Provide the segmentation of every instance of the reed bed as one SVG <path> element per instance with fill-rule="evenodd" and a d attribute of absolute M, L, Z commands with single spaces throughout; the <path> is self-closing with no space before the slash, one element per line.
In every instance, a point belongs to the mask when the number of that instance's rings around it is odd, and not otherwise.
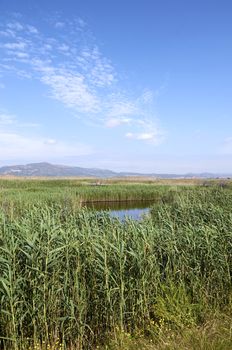
<path fill-rule="evenodd" d="M 98 347 L 107 348 L 110 343 L 119 344 L 121 349 L 126 337 L 143 337 L 158 341 L 164 328 L 167 333 L 182 331 L 203 325 L 208 320 L 218 314 L 232 315 L 232 290 L 231 286 L 232 264 L 232 191 L 228 189 L 213 187 L 188 189 L 181 191 L 161 190 L 159 199 L 152 208 L 150 216 L 139 222 L 128 220 L 124 222 L 110 218 L 107 213 L 97 213 L 59 201 L 30 201 L 18 211 L 16 207 L 18 202 L 12 202 L 12 209 L 2 205 L 0 215 L 0 348 L 5 350 L 54 349 L 94 349 Z"/>
<path fill-rule="evenodd" d="M 137 184 L 131 183 L 121 184 L 120 182 L 115 184 L 101 183 L 101 185 L 97 185 L 96 179 L 89 182 L 91 180 L 54 180 L 34 180 L 26 179 L 8 180 L 0 179 L 0 208 L 7 209 L 14 216 L 18 213 L 19 217 L 25 207 L 29 207 L 36 203 L 41 203 L 41 205 L 46 205 L 50 206 L 58 203 L 62 206 L 76 208 L 84 206 L 85 202 L 102 201 L 117 201 L 152 200 L 158 202 L 163 198 L 164 200 L 173 195 L 177 190 L 176 186 L 162 186 L 154 184 Z M 177 189 L 181 191 L 181 186 Z"/>

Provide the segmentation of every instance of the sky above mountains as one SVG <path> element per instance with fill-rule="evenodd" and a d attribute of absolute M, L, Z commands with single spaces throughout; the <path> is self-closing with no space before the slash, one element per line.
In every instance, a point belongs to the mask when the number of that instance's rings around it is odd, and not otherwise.
<path fill-rule="evenodd" d="M 47 161 L 55 163 L 89 167 L 106 168 L 119 171 L 160 172 L 196 172 L 211 171 L 219 173 L 232 172 L 232 2 L 223 0 L 198 0 L 192 1 L 176 0 L 98 0 L 16 1 L 0 0 L 0 165 Z"/>

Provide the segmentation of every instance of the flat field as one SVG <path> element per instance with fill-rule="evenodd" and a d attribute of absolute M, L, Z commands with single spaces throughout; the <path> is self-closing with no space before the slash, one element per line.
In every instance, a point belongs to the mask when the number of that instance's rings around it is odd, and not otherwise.
<path fill-rule="evenodd" d="M 108 349 L 228 349 L 232 349 L 232 329 L 231 325 L 232 307 L 232 187 L 230 181 L 214 180 L 210 181 L 177 179 L 173 180 L 157 180 L 144 178 L 99 180 L 95 179 L 12 179 L 0 178 L 0 349 L 8 350 L 51 349 L 55 350 Z M 112 218 L 106 213 L 93 212 L 82 206 L 86 201 L 107 200 L 136 200 L 154 200 L 150 213 L 141 221 L 127 220 L 123 222 Z"/>

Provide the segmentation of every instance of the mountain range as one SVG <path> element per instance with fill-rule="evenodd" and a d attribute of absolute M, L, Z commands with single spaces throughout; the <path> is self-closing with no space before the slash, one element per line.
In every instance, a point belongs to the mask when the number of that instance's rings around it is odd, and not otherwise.
<path fill-rule="evenodd" d="M 222 174 L 204 173 L 196 174 L 192 173 L 184 174 L 162 174 L 154 173 L 146 174 L 148 173 L 121 172 L 117 172 L 105 169 L 91 168 L 86 168 L 71 166 L 52 164 L 45 162 L 39 163 L 33 163 L 24 165 L 20 165 L 4 166 L 0 167 L 0 175 L 3 176 L 9 175 L 14 176 L 21 176 L 25 177 L 29 176 L 40 177 L 88 177 L 107 178 L 114 177 L 139 176 L 148 176 L 158 178 L 221 178 L 230 177 L 230 174 Z"/>

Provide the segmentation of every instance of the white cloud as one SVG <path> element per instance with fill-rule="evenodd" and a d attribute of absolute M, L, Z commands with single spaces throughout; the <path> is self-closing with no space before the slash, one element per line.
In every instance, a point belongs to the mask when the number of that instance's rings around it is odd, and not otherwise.
<path fill-rule="evenodd" d="M 109 107 L 108 105 L 109 110 L 107 114 L 109 118 L 116 117 L 122 117 L 127 116 L 134 115 L 138 113 L 138 108 L 135 103 L 136 102 L 129 101 L 124 98 L 119 96 L 117 99 L 117 101 L 109 101 Z"/>
<path fill-rule="evenodd" d="M 80 26 L 81 27 L 85 27 L 87 25 L 85 21 L 81 18 L 78 18 L 78 23 Z"/>
<path fill-rule="evenodd" d="M 11 43 L 6 43 L 2 45 L 5 48 L 11 50 L 24 50 L 26 47 L 26 43 L 24 42 L 13 42 Z"/>
<path fill-rule="evenodd" d="M 15 31 L 15 42 L 8 42 L 1 45 L 1 48 L 5 49 L 5 56 L 7 56 L 8 65 L 8 69 L 14 71 L 18 76 L 28 78 L 32 76 L 48 86 L 50 90 L 50 96 L 58 100 L 68 107 L 82 113 L 96 113 L 101 111 L 99 107 L 102 103 L 98 90 L 110 85 L 114 82 L 115 78 L 114 70 L 109 61 L 100 52 L 96 45 L 87 48 L 83 50 L 74 43 L 71 38 L 65 38 L 64 34 L 61 39 L 55 39 L 51 37 L 46 37 L 39 33 L 37 28 L 30 26 L 30 31 L 26 33 L 24 37 L 20 34 L 18 37 Z M 60 61 L 60 54 L 67 56 L 67 61 Z M 36 32 L 37 35 L 36 43 L 31 35 Z M 56 25 L 61 26 L 61 21 Z M 17 67 L 17 62 L 21 65 Z"/>
<path fill-rule="evenodd" d="M 49 145 L 53 145 L 57 143 L 57 140 L 53 139 L 48 139 L 44 141 L 44 143 Z"/>
<path fill-rule="evenodd" d="M 8 30 L 0 30 L 0 36 L 3 37 L 10 37 L 11 35 Z"/>
<path fill-rule="evenodd" d="M 89 146 L 76 141 L 68 141 L 66 142 L 52 138 L 49 138 L 41 136 L 28 136 L 23 134 L 27 128 L 33 128 L 38 126 L 38 124 L 34 123 L 21 122 L 13 115 L 4 112 L 0 112 L 0 157 L 1 161 L 14 161 L 15 159 L 30 160 L 39 159 L 44 160 L 50 160 L 61 157 L 68 157 L 72 156 L 74 157 L 82 155 L 87 155 L 92 153 L 92 148 Z"/>
<path fill-rule="evenodd" d="M 24 28 L 22 24 L 16 21 L 12 22 L 11 22 L 7 24 L 7 27 L 11 29 L 12 30 L 18 31 L 22 31 Z"/>
<path fill-rule="evenodd" d="M 116 81 L 116 74 L 112 65 L 110 61 L 101 54 L 97 46 L 86 48 L 79 53 L 76 58 L 79 66 L 85 73 L 87 78 L 91 84 L 95 86 L 100 88 L 109 86 Z"/>
<path fill-rule="evenodd" d="M 51 19 L 52 28 L 49 36 L 30 24 L 24 24 L 14 21 L 9 23 L 5 26 L 0 24 L 1 33 L 5 37 L 0 47 L 0 63 L 1 75 L 10 72 L 21 78 L 37 79 L 48 88 L 48 97 L 55 99 L 74 111 L 77 116 L 87 122 L 91 122 L 111 129 L 120 126 L 127 138 L 157 144 L 161 143 L 164 138 L 161 130 L 157 127 L 156 119 L 152 111 L 152 105 L 156 92 L 146 89 L 140 94 L 131 93 L 123 88 L 123 83 L 118 80 L 118 75 L 110 60 L 103 55 L 86 27 L 86 23 L 80 18 L 73 21 L 66 21 L 58 17 Z"/>
<path fill-rule="evenodd" d="M 77 142 L 68 142 L 56 141 L 52 139 L 48 139 L 40 137 L 28 137 L 17 133 L 7 132 L 0 132 L 0 157 L 1 161 L 4 161 L 14 159 L 31 159 L 38 160 L 36 159 L 48 160 L 58 158 L 73 156 L 87 155 L 92 153 L 91 147 L 82 144 Z"/>
<path fill-rule="evenodd" d="M 17 118 L 16 116 L 3 112 L 0 111 L 0 124 L 1 130 L 6 130 L 6 128 L 9 132 L 9 126 L 11 129 L 11 133 L 12 131 L 12 126 L 14 129 L 21 128 L 34 128 L 39 126 L 39 124 L 38 123 L 28 122 L 20 122 Z"/>
<path fill-rule="evenodd" d="M 146 89 L 148 90 L 145 90 L 142 94 L 140 98 L 141 102 L 146 104 L 148 103 L 152 103 L 154 98 L 154 92 L 150 90 Z"/>
<path fill-rule="evenodd" d="M 15 123 L 15 117 L 11 115 L 3 113 L 0 113 L 0 126 L 7 125 L 13 125 L 11 124 Z"/>
<path fill-rule="evenodd" d="M 132 132 L 127 132 L 125 135 L 125 137 L 130 138 L 128 139 L 132 139 L 135 138 L 135 134 L 131 133 Z"/>
<path fill-rule="evenodd" d="M 61 29 L 65 27 L 65 23 L 63 22 L 56 22 L 55 24 L 55 28 Z"/>
<path fill-rule="evenodd" d="M 29 58 L 29 55 L 27 53 L 23 52 L 16 52 L 15 55 L 19 58 Z"/>
<path fill-rule="evenodd" d="M 113 128 L 118 126 L 126 124 L 130 124 L 131 120 L 130 118 L 112 118 L 108 120 L 107 120 L 105 124 L 105 126 L 109 128 Z"/>
<path fill-rule="evenodd" d="M 152 132 L 148 133 L 144 133 L 138 134 L 138 140 L 152 140 L 156 137 L 156 133 Z"/>
<path fill-rule="evenodd" d="M 31 25 L 27 25 L 27 30 L 32 34 L 38 34 L 39 33 L 37 29 L 33 26 Z"/>
<path fill-rule="evenodd" d="M 66 44 L 65 43 L 61 44 L 58 48 L 60 50 L 64 52 L 66 52 L 70 50 L 70 47 Z"/>
<path fill-rule="evenodd" d="M 0 63 L 1 74 L 2 73 L 3 75 L 4 70 L 6 73 L 7 69 L 9 71 L 14 71 L 15 67 L 12 65 L 8 64 L 4 64 Z"/>
<path fill-rule="evenodd" d="M 68 72 L 64 70 L 58 70 L 56 71 L 52 71 L 47 73 L 42 76 L 41 81 L 50 87 L 52 92 L 52 96 L 56 99 L 62 102 L 69 107 L 75 108 L 82 112 L 91 112 L 95 113 L 99 111 L 99 102 L 96 96 L 89 89 L 87 85 L 83 76 L 79 74 L 75 74 Z"/>
<path fill-rule="evenodd" d="M 137 131 L 133 132 L 132 131 L 125 133 L 125 137 L 129 139 L 141 141 L 144 141 L 153 145 L 158 145 L 162 143 L 165 139 L 165 134 L 163 130 L 162 130 L 154 123 L 148 120 L 137 120 Z"/>

